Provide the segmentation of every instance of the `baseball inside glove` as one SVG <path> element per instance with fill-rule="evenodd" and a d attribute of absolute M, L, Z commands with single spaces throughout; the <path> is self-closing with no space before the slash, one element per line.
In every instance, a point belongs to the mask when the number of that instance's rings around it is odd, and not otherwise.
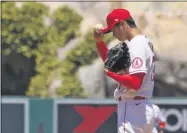
<path fill-rule="evenodd" d="M 107 58 L 104 63 L 104 67 L 108 69 L 109 71 L 116 72 L 120 72 L 120 71 L 130 67 L 131 63 L 129 49 L 126 43 L 124 42 L 120 42 L 120 43 L 110 49 L 108 52 Z"/>

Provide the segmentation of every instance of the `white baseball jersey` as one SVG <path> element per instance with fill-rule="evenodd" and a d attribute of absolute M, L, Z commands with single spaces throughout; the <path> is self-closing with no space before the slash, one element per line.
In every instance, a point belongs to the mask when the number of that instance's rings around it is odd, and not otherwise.
<path fill-rule="evenodd" d="M 147 73 L 146 74 L 139 90 L 128 89 L 124 86 L 120 85 L 119 86 L 114 92 L 114 96 L 117 100 L 120 96 L 122 100 L 118 101 L 117 109 L 118 119 L 118 133 L 150 133 L 153 131 L 154 123 L 154 110 L 153 110 L 151 102 L 148 100 L 137 100 L 131 99 L 135 96 L 140 96 L 149 98 L 152 97 L 152 93 L 154 84 L 153 78 L 154 74 L 154 58 L 153 60 L 154 55 L 152 43 L 143 35 L 139 35 L 131 39 L 127 44 L 129 48 L 132 63 L 129 69 L 129 74 L 133 74 L 141 72 Z"/>
<path fill-rule="evenodd" d="M 127 42 L 127 46 L 128 45 L 131 58 L 131 65 L 129 69 L 129 74 L 133 74 L 141 72 L 147 73 L 146 74 L 139 90 L 137 91 L 130 89 L 126 89 L 126 87 L 121 85 L 120 86 L 124 88 L 119 89 L 120 87 L 117 88 L 114 93 L 114 97 L 116 98 L 120 96 L 126 98 L 137 96 L 141 96 L 149 98 L 153 96 L 152 95 L 154 84 L 154 78 L 153 80 L 154 74 L 155 65 L 154 62 L 154 55 L 153 46 L 150 40 L 143 35 L 138 35 L 131 39 L 130 42 Z"/>

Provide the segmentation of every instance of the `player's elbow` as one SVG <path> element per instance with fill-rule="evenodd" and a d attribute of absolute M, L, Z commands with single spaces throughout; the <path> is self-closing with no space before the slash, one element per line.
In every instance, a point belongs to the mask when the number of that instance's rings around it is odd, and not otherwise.
<path fill-rule="evenodd" d="M 132 86 L 132 89 L 137 90 L 139 90 L 141 86 L 141 84 L 136 84 Z"/>
<path fill-rule="evenodd" d="M 130 83 L 126 82 L 123 84 L 121 85 L 124 85 L 126 87 L 137 91 L 138 90 L 140 89 L 141 86 L 142 85 L 136 82 L 128 82 Z"/>
<path fill-rule="evenodd" d="M 145 74 L 146 73 L 136 73 L 138 74 L 131 75 L 132 79 L 132 89 L 137 90 L 139 90 L 141 87 Z"/>

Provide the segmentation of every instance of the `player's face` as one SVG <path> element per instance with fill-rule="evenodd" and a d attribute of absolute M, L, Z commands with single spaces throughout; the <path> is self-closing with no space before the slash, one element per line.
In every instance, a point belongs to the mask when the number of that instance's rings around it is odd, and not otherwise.
<path fill-rule="evenodd" d="M 127 32 L 126 34 L 124 23 L 121 23 L 117 24 L 112 28 L 113 36 L 115 36 L 118 40 L 123 41 L 125 41 L 127 37 Z"/>

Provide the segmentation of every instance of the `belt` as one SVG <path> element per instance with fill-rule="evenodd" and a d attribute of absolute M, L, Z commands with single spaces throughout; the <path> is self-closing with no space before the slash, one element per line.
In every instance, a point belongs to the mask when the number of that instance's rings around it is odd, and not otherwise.
<path fill-rule="evenodd" d="M 134 100 L 144 100 L 149 99 L 147 97 L 137 96 L 133 97 L 135 98 L 131 98 Z M 121 95 L 118 99 L 118 101 L 121 101 L 122 100 Z"/>
<path fill-rule="evenodd" d="M 132 99 L 137 100 L 144 100 L 149 99 L 147 97 L 137 96 L 136 96 Z"/>

